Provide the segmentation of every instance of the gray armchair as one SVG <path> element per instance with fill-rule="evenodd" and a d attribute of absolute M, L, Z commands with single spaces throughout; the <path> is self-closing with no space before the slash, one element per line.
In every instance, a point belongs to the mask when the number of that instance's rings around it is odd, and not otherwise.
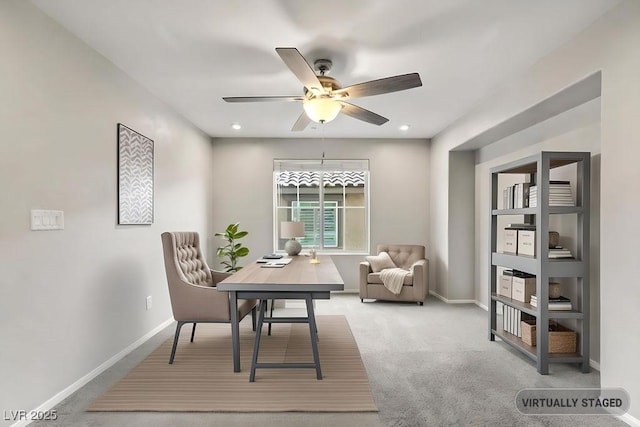
<path fill-rule="evenodd" d="M 216 288 L 216 284 L 232 274 L 212 270 L 208 267 L 201 252 L 199 236 L 197 232 L 166 232 L 161 235 L 163 247 L 165 267 L 173 315 L 177 323 L 172 350 L 169 363 L 173 363 L 181 328 L 186 323 L 193 323 L 191 335 L 191 343 L 193 340 L 197 323 L 230 323 L 230 300 L 228 292 L 219 292 Z M 238 314 L 240 319 L 252 312 L 253 328 L 255 332 L 257 300 L 238 300 Z"/>
<path fill-rule="evenodd" d="M 428 290 L 428 261 L 425 257 L 425 247 L 418 245 L 402 245 L 378 244 L 376 253 L 387 252 L 397 267 L 408 269 L 409 273 L 404 279 L 401 291 L 398 295 L 391 292 L 384 286 L 379 272 L 374 272 L 369 262 L 360 262 L 359 285 L 359 292 L 361 303 L 365 299 L 374 299 L 394 301 L 411 301 L 422 305 L 427 296 Z"/>

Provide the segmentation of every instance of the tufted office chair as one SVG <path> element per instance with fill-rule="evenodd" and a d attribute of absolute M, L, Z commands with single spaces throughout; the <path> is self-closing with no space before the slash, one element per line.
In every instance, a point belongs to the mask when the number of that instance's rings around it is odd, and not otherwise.
<path fill-rule="evenodd" d="M 395 295 L 384 286 L 379 273 L 373 271 L 369 262 L 360 262 L 359 294 L 362 302 L 365 298 L 394 301 L 412 301 L 422 305 L 427 296 L 428 288 L 428 261 L 425 257 L 425 247 L 420 245 L 401 245 L 379 244 L 377 248 L 377 255 L 381 252 L 387 252 L 396 266 L 411 271 L 404 279 L 402 289 L 399 295 Z"/>
<path fill-rule="evenodd" d="M 230 300 L 228 292 L 219 292 L 216 288 L 216 284 L 232 274 L 228 273 L 210 270 L 205 261 L 200 248 L 199 234 L 195 232 L 165 232 L 161 235 L 163 247 L 165 267 L 169 290 L 172 309 L 177 325 L 169 364 L 173 363 L 181 328 L 186 323 L 193 323 L 191 335 L 191 343 L 193 340 L 197 323 L 230 323 Z M 257 300 L 238 300 L 239 319 L 243 319 L 248 313 L 252 312 L 253 328 L 255 332 Z"/>

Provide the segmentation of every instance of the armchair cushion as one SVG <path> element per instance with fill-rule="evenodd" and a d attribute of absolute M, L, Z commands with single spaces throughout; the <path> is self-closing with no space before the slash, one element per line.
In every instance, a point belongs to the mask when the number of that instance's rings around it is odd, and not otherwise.
<path fill-rule="evenodd" d="M 376 256 L 366 256 L 366 260 L 370 263 L 371 269 L 373 273 L 378 273 L 384 269 L 391 268 L 395 268 L 397 267 L 387 252 L 382 251 Z"/>

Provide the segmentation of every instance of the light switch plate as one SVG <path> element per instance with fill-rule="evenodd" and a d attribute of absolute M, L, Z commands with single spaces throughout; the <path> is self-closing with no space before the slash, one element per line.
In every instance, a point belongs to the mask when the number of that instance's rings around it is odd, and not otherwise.
<path fill-rule="evenodd" d="M 41 231 L 42 230 L 60 230 L 64 229 L 64 212 L 57 210 L 43 210 L 31 209 L 31 230 Z"/>

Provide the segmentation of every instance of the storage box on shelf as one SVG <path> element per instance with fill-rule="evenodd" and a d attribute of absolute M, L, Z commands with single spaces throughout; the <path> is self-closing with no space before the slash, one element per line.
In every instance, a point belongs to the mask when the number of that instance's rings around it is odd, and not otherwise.
<path fill-rule="evenodd" d="M 536 346 L 536 323 L 535 319 L 531 321 L 521 321 L 522 338 L 521 336 L 523 342 L 528 345 L 534 347 Z"/>
<path fill-rule="evenodd" d="M 532 295 L 535 295 L 536 289 L 536 276 L 525 273 L 521 273 L 519 274 L 514 274 L 512 281 L 511 298 L 518 301 L 525 303 L 530 303 L 530 299 Z"/>
<path fill-rule="evenodd" d="M 512 288 L 513 270 L 505 270 L 501 275 L 499 281 L 498 290 L 498 294 L 499 294 L 508 298 L 512 298 Z"/>
<path fill-rule="evenodd" d="M 589 372 L 589 208 L 590 152 L 542 152 L 536 155 L 493 168 L 491 174 L 490 282 L 489 339 L 494 340 L 496 336 L 518 349 L 535 361 L 539 373 L 548 375 L 550 362 L 563 362 L 579 364 L 583 372 Z M 576 219 L 575 252 L 558 247 L 558 232 L 548 230 L 551 215 L 573 215 Z M 553 296 L 548 305 L 539 301 L 549 301 L 549 297 L 558 290 L 549 286 L 551 277 L 573 278 L 571 293 L 579 300 L 565 304 L 563 309 L 554 309 Z M 505 331 L 503 318 L 499 324 L 496 305 L 500 303 L 509 308 L 502 311 L 509 313 L 514 309 L 533 317 L 516 328 L 521 339 Z M 520 179 L 530 184 L 522 187 L 522 195 L 528 188 L 529 197 L 527 201 L 521 200 L 518 185 L 506 191 L 499 185 L 499 177 L 507 174 L 525 174 L 525 179 L 519 176 L 507 178 L 512 183 Z M 570 164 L 575 165 L 575 176 L 569 181 L 553 181 L 550 170 Z M 522 224 L 516 224 L 514 237 L 510 226 L 503 230 L 498 229 L 498 217 L 520 215 Z M 527 278 L 498 274 L 498 267 L 529 273 Z M 574 319 L 576 330 L 566 329 L 556 323 L 554 319 Z M 498 250 L 496 235 L 503 232 L 504 246 Z M 503 196 L 502 207 L 498 207 L 498 199 Z"/>
<path fill-rule="evenodd" d="M 517 255 L 532 256 L 536 256 L 536 244 L 535 246 L 536 238 L 536 230 L 518 230 L 517 251 Z"/>
<path fill-rule="evenodd" d="M 577 336 L 576 332 L 559 324 L 556 322 L 551 321 L 549 324 L 548 338 L 549 342 L 549 353 L 572 353 L 576 352 L 577 342 Z M 521 338 L 524 343 L 532 347 L 536 347 L 537 326 L 534 322 L 522 320 L 521 323 Z"/>
<path fill-rule="evenodd" d="M 517 254 L 518 242 L 518 230 L 511 228 L 507 228 L 504 230 L 503 249 L 503 253 L 512 254 Z"/>

